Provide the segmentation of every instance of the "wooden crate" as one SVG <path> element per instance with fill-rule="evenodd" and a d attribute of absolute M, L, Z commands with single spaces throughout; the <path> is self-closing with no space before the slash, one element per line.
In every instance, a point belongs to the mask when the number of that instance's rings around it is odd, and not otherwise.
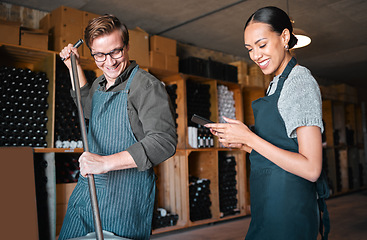
<path fill-rule="evenodd" d="M 362 167 L 363 171 L 361 172 L 360 179 L 360 184 L 364 186 L 366 186 L 367 184 L 367 163 L 365 154 L 365 150 L 363 148 L 359 148 L 359 153 L 360 167 Z"/>
<path fill-rule="evenodd" d="M 5 21 L 0 19 L 0 30 L 2 34 L 0 36 L 0 42 L 3 43 L 8 44 L 19 45 L 19 34 L 21 23 L 19 22 L 15 22 Z"/>
<path fill-rule="evenodd" d="M 249 190 L 248 186 L 249 176 L 246 171 L 246 154 L 244 151 L 238 150 L 231 150 L 233 151 L 228 151 L 226 152 L 227 156 L 231 156 L 235 157 L 236 163 L 236 168 L 237 176 L 236 174 L 237 187 L 237 191 L 238 207 L 240 211 L 240 215 L 245 215 L 249 213 L 248 211 L 250 206 L 249 199 Z M 226 218 L 231 218 L 231 216 L 230 216 Z"/>
<path fill-rule="evenodd" d="M 218 156 L 216 151 L 205 150 L 203 151 L 187 151 L 188 165 L 188 174 L 201 178 L 208 179 L 210 180 L 210 198 L 212 203 L 210 208 L 212 216 L 212 219 L 208 219 L 196 221 L 195 222 L 189 221 L 189 226 L 199 225 L 215 221 L 220 218 L 219 203 L 218 177 Z"/>
<path fill-rule="evenodd" d="M 320 88 L 322 99 L 327 100 L 338 100 L 338 93 L 336 89 L 332 86 L 321 86 L 321 85 L 319 86 Z"/>
<path fill-rule="evenodd" d="M 354 132 L 353 139 L 350 139 L 353 141 L 353 145 L 355 145 L 357 142 L 357 126 L 355 104 L 348 103 L 345 107 L 345 127 Z"/>
<path fill-rule="evenodd" d="M 39 50 L 20 46 L 4 45 L 0 45 L 0 54 L 2 57 L 0 61 L 0 64 L 7 66 L 13 66 L 19 68 L 27 68 L 31 70 L 36 72 L 41 71 L 46 73 L 49 80 L 48 88 L 49 94 L 47 100 L 49 105 L 48 109 L 46 113 L 48 120 L 46 126 L 48 130 L 46 137 L 46 141 L 49 147 L 53 148 L 54 144 L 54 120 L 55 112 L 54 114 L 55 92 L 55 80 L 56 64 L 55 53 L 49 51 L 43 50 Z"/>
<path fill-rule="evenodd" d="M 74 189 L 77 183 L 65 183 L 63 184 L 57 184 L 56 187 L 56 235 L 59 235 L 63 222 L 67 209 L 68 202 L 72 192 Z"/>
<path fill-rule="evenodd" d="M 340 84 L 336 85 L 333 85 L 333 87 L 337 93 L 338 95 L 338 100 L 345 102 L 353 103 L 357 103 L 358 101 L 358 94 L 357 89 L 353 87 L 346 84 Z"/>
<path fill-rule="evenodd" d="M 186 90 L 186 84 L 185 80 L 181 77 L 181 75 L 176 74 L 171 76 L 162 78 L 161 79 L 164 83 L 168 85 L 175 84 L 177 85 L 177 89 L 176 94 L 177 94 L 176 105 L 177 105 L 176 114 L 178 115 L 177 124 L 177 135 L 178 139 L 177 148 L 180 149 L 185 149 L 188 144 L 187 134 L 188 130 L 187 123 L 187 113 Z"/>
<path fill-rule="evenodd" d="M 359 182 L 360 176 L 360 168 L 359 149 L 356 147 L 348 147 L 348 155 L 349 183 L 350 190 L 355 190 L 360 188 L 360 180 Z"/>
<path fill-rule="evenodd" d="M 249 126 L 254 125 L 255 123 L 252 107 L 252 101 L 265 96 L 265 92 L 263 88 L 253 88 L 243 87 L 242 92 L 243 105 L 244 119 L 244 123 Z"/>
<path fill-rule="evenodd" d="M 264 76 L 265 76 L 261 70 L 256 64 L 251 64 L 249 68 L 249 77 L 248 84 L 247 86 L 264 88 Z"/>
<path fill-rule="evenodd" d="M 333 106 L 333 120 L 334 130 L 337 130 L 340 138 L 339 145 L 342 146 L 346 145 L 346 139 L 345 120 L 345 108 L 344 103 L 340 102 L 334 102 L 332 106 Z M 335 145 L 338 145 L 336 144 L 338 143 L 334 142 Z"/>
<path fill-rule="evenodd" d="M 349 189 L 349 184 L 348 167 L 348 150 L 346 149 L 341 149 L 340 151 L 339 149 L 340 163 L 341 182 L 341 191 L 343 192 L 347 192 Z"/>
<path fill-rule="evenodd" d="M 187 226 L 189 218 L 188 211 L 189 206 L 187 201 L 188 197 L 188 171 L 186 158 L 185 151 L 178 150 L 174 156 L 155 167 L 155 172 L 157 176 L 156 204 L 157 207 L 161 207 L 165 209 L 174 214 L 178 214 L 179 218 L 177 224 L 178 225 L 168 227 L 155 229 L 152 233 L 159 233 L 175 229 L 179 229 Z"/>
<path fill-rule="evenodd" d="M 333 194 L 337 192 L 337 172 L 335 158 L 335 149 L 333 148 L 327 148 L 325 151 L 326 156 L 327 160 L 327 175 L 330 186 L 331 184 L 332 192 Z"/>
<path fill-rule="evenodd" d="M 100 16 L 100 15 L 84 11 L 82 13 L 82 19 L 83 17 L 82 24 L 82 28 L 83 34 L 86 27 L 88 26 L 89 22 L 90 21 L 95 18 Z M 82 46 L 82 56 L 83 56 L 90 59 L 94 61 L 93 57 L 91 56 L 90 51 L 86 43 L 85 42 Z M 84 39 L 84 34 L 83 37 Z"/>
<path fill-rule="evenodd" d="M 361 105 L 356 105 L 356 137 L 356 141 L 357 145 L 362 145 L 364 141 L 363 138 L 364 138 L 363 133 L 363 127 L 362 110 Z"/>
<path fill-rule="evenodd" d="M 247 62 L 243 61 L 235 61 L 237 62 L 233 62 L 229 64 L 237 67 L 237 69 L 238 83 L 242 85 L 248 85 L 248 66 Z"/>
<path fill-rule="evenodd" d="M 322 104 L 322 108 L 324 125 L 324 132 L 326 136 L 326 142 L 328 147 L 333 147 L 334 145 L 334 140 L 333 131 L 334 127 L 333 120 L 333 114 L 332 101 L 330 100 L 323 100 Z"/>
<path fill-rule="evenodd" d="M 156 35 L 152 35 L 154 36 L 151 36 L 149 41 L 150 45 L 150 49 L 151 51 L 160 52 L 166 54 L 166 55 L 175 56 L 177 55 L 177 41 L 173 39 L 168 38 Z"/>

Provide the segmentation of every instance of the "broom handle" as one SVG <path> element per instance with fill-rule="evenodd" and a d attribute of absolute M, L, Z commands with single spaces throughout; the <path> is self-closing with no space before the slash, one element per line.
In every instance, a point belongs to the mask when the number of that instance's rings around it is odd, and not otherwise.
<path fill-rule="evenodd" d="M 80 124 L 83 147 L 85 152 L 89 152 L 86 127 L 81 101 L 80 87 L 77 69 L 76 63 L 76 59 L 75 55 L 71 52 L 71 63 L 75 89 L 79 120 Z M 90 196 L 92 209 L 95 229 L 96 235 L 96 240 L 104 240 L 103 236 L 101 223 L 97 199 L 95 183 L 93 174 L 87 174 L 88 180 L 89 190 Z M 80 46 L 84 42 L 81 39 L 73 46 L 76 47 Z"/>

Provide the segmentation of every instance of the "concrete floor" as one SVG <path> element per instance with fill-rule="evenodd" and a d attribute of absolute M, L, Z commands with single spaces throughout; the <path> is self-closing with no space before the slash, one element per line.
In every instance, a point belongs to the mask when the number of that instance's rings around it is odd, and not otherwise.
<path fill-rule="evenodd" d="M 367 190 L 352 193 L 331 198 L 327 200 L 327 204 L 330 216 L 331 226 L 331 231 L 329 235 L 329 240 L 367 240 Z M 251 217 L 243 217 L 245 218 L 236 219 L 218 223 L 192 228 L 166 233 L 151 236 L 151 239 L 162 240 L 243 240 L 248 229 Z"/>

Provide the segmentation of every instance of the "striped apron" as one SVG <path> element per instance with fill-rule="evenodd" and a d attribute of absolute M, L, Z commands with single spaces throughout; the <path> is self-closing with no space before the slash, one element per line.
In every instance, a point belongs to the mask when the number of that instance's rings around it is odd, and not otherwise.
<path fill-rule="evenodd" d="M 119 236 L 131 239 L 149 239 L 151 232 L 151 226 L 154 203 L 155 189 L 155 178 L 153 168 L 146 171 L 138 171 L 136 168 L 113 171 L 107 173 L 94 175 L 99 208 L 101 219 L 102 229 L 113 233 Z M 97 89 L 93 96 L 91 116 L 89 124 L 88 141 L 90 152 L 101 155 L 111 155 L 125 150 L 137 141 L 132 131 L 129 120 L 127 108 L 127 103 L 129 88 L 132 81 L 139 67 L 137 65 L 133 70 L 129 78 L 126 86 L 124 90 L 117 92 L 104 92 Z M 94 223 L 88 187 L 88 180 L 80 175 L 78 183 L 69 200 L 67 212 L 64 221 L 59 238 L 59 240 L 73 238 L 83 236 L 90 232 L 94 231 Z"/>

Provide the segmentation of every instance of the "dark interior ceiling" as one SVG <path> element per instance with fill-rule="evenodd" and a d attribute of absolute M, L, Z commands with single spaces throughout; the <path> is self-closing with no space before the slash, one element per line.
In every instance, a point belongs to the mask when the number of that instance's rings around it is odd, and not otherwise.
<path fill-rule="evenodd" d="M 137 26 L 143 29 L 152 35 L 156 34 L 175 39 L 183 43 L 191 44 L 195 46 L 243 57 L 250 61 L 243 45 L 243 26 L 249 15 L 259 8 L 269 5 L 280 7 L 288 13 L 295 22 L 294 26 L 303 30 L 312 38 L 312 43 L 307 47 L 295 50 L 298 59 L 301 64 L 308 67 L 319 81 L 337 81 L 360 87 L 367 87 L 367 0 L 361 0 L 246 0 L 242 1 L 232 0 L 121 0 L 27 0 L 5 0 L 9 3 L 49 12 L 62 5 L 98 14 L 110 13 L 116 15 L 131 29 Z"/>

